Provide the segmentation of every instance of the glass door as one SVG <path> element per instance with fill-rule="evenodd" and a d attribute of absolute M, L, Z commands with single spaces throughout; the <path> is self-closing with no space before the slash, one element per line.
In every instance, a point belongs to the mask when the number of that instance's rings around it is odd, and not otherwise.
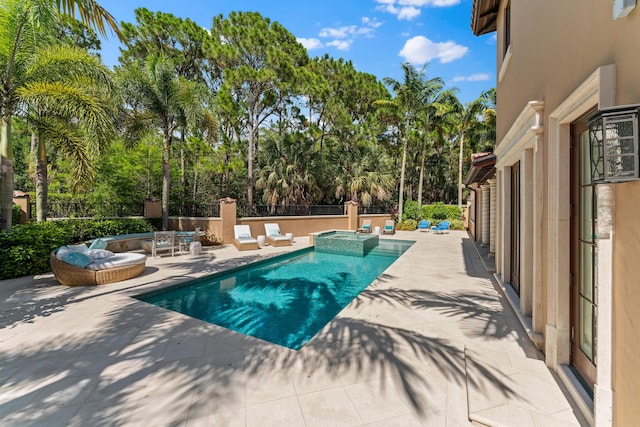
<path fill-rule="evenodd" d="M 518 162 L 511 167 L 511 243 L 510 247 L 511 251 L 510 270 L 511 274 L 510 281 L 513 287 L 518 294 L 520 294 L 520 286 L 519 282 L 520 274 L 520 243 L 521 239 L 520 230 L 520 163 Z"/>
<path fill-rule="evenodd" d="M 571 362 L 592 389 L 595 383 L 596 369 L 596 354 L 597 338 L 596 334 L 597 312 L 596 292 L 597 288 L 597 205 L 596 188 L 591 179 L 588 130 L 586 122 L 579 122 L 572 127 L 572 143 L 571 204 L 572 208 L 571 227 L 571 314 L 572 321 L 571 336 Z"/>

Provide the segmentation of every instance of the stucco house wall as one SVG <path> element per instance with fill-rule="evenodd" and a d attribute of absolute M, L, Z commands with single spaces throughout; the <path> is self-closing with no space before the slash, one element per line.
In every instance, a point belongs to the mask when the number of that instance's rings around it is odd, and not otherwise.
<path fill-rule="evenodd" d="M 488 2 L 498 4 L 496 41 L 497 57 L 497 161 L 499 195 L 498 244 L 496 259 L 498 280 L 508 283 L 509 231 L 509 169 L 516 161 L 532 169 L 523 173 L 531 182 L 521 185 L 524 203 L 530 203 L 531 210 L 523 212 L 523 245 L 532 244 L 528 249 L 532 254 L 527 275 L 530 294 L 518 303 L 529 333 L 545 354 L 548 365 L 564 378 L 569 357 L 567 343 L 570 339 L 569 316 L 569 229 L 570 225 L 569 182 L 570 124 L 582 116 L 599 107 L 640 103 L 640 4 L 625 18 L 612 20 L 612 0 L 510 0 L 511 33 L 509 50 L 504 47 L 504 24 L 506 0 Z M 598 324 L 598 377 L 596 381 L 594 407 L 585 409 L 592 412 L 592 421 L 598 425 L 635 425 L 638 417 L 637 397 L 640 393 L 640 285 L 640 264 L 637 260 L 640 249 L 640 181 L 599 186 L 599 214 L 613 219 L 599 240 L 599 297 L 603 312 Z M 476 8 L 484 0 L 473 0 Z"/>

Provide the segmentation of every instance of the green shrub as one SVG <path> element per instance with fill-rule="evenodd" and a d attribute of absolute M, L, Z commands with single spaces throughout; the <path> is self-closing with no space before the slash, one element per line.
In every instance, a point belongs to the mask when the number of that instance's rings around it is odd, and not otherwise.
<path fill-rule="evenodd" d="M 57 224 L 53 222 L 45 222 L 43 223 L 30 223 L 13 227 L 11 233 L 0 232 L 0 257 L 3 261 L 3 267 L 0 271 L 0 279 L 6 279 L 29 275 L 45 273 L 50 271 L 49 260 L 49 253 L 56 247 L 69 243 L 73 232 L 70 226 L 66 224 Z"/>
<path fill-rule="evenodd" d="M 149 232 L 155 230 L 146 219 L 132 218 L 120 218 L 116 219 L 93 219 L 73 220 L 55 221 L 58 222 L 69 222 L 74 230 L 73 239 L 76 242 L 86 241 L 100 237 L 127 234 Z"/>
<path fill-rule="evenodd" d="M 21 208 L 19 205 L 13 204 L 12 209 L 12 225 L 16 225 L 20 223 L 21 216 L 21 212 L 22 212 Z"/>
<path fill-rule="evenodd" d="M 418 202 L 409 199 L 404 202 L 403 209 L 403 213 L 402 220 L 403 222 L 410 219 L 412 220 L 419 221 L 422 217 L 422 209 Z"/>
<path fill-rule="evenodd" d="M 464 224 L 463 220 L 459 219 L 451 219 L 450 222 L 450 229 L 455 230 L 464 230 Z"/>
<path fill-rule="evenodd" d="M 9 234 L 5 232 L 0 233 L 0 258 L 4 267 L 0 270 L 0 280 L 18 277 L 45 273 L 50 271 L 49 260 L 49 255 L 52 250 L 63 245 L 78 243 L 97 238 L 107 236 L 153 231 L 151 225 L 144 219 L 138 219 L 122 218 L 124 219 L 100 220 L 66 220 L 24 224 L 14 226 Z"/>
<path fill-rule="evenodd" d="M 422 219 L 448 220 L 456 220 L 460 219 L 462 213 L 461 209 L 454 205 L 445 205 L 441 201 L 432 205 L 424 205 L 422 208 Z"/>
<path fill-rule="evenodd" d="M 402 221 L 401 223 L 397 224 L 396 229 L 399 230 L 406 230 L 411 231 L 416 230 L 417 226 L 417 221 L 412 219 L 407 219 L 409 220 Z"/>

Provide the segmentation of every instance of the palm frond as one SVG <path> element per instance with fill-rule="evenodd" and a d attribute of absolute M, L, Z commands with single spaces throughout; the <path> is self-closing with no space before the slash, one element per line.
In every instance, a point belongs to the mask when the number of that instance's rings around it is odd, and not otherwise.
<path fill-rule="evenodd" d="M 122 41 L 123 38 L 115 18 L 99 4 L 93 0 L 55 0 L 59 10 L 64 14 L 75 18 L 77 13 L 81 21 L 86 25 L 95 29 L 101 35 L 106 36 L 106 28 L 109 27 Z"/>

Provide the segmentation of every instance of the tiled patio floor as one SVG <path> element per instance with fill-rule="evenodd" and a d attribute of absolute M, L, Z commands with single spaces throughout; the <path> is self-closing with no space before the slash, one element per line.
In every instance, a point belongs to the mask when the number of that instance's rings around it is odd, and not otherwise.
<path fill-rule="evenodd" d="M 209 250 L 197 258 L 186 255 L 149 259 L 144 275 L 121 283 L 94 287 L 72 288 L 59 286 L 51 274 L 0 282 L 0 426 L 91 426 L 114 425 L 175 426 L 457 426 L 486 424 L 508 426 L 579 426 L 581 422 L 515 317 L 494 287 L 473 243 L 465 231 L 439 235 L 416 232 L 398 232 L 393 238 L 416 240 L 414 245 L 300 351 L 286 349 L 135 300 L 130 296 L 234 266 L 262 257 L 308 246 L 307 238 L 297 238 L 293 248 L 265 248 L 258 251 L 240 252 L 230 245 Z"/>

